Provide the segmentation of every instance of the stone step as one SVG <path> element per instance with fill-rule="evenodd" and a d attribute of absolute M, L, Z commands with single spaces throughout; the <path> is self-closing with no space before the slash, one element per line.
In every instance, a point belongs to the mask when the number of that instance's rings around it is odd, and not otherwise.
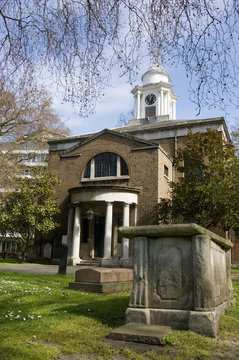
<path fill-rule="evenodd" d="M 92 259 L 81 259 L 80 264 L 77 264 L 81 266 L 81 265 L 84 266 L 100 266 L 101 263 L 100 260 L 96 259 L 98 260 Z"/>
<path fill-rule="evenodd" d="M 93 266 L 98 267 L 103 266 L 101 260 L 103 259 L 81 259 L 80 263 L 76 265 L 83 266 Z M 110 267 L 117 268 L 121 267 L 120 261 L 117 259 L 110 259 L 109 265 L 108 266 Z"/>

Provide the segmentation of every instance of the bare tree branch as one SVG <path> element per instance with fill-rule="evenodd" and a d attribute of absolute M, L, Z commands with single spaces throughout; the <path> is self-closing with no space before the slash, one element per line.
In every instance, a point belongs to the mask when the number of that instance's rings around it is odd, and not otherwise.
<path fill-rule="evenodd" d="M 109 85 L 112 71 L 117 67 L 122 75 L 127 75 L 130 81 L 134 80 L 139 65 L 146 53 L 150 54 L 153 50 L 158 49 L 160 63 L 172 65 L 183 64 L 191 85 L 191 98 L 197 105 L 200 112 L 201 105 L 221 106 L 226 100 L 238 105 L 238 95 L 235 90 L 238 84 L 239 64 L 236 57 L 238 48 L 239 24 L 238 19 L 239 13 L 237 0 L 225 0 L 221 2 L 214 0 L 101 0 L 96 1 L 88 0 L 2 0 L 0 6 L 0 74 L 3 81 L 16 86 L 26 86 L 43 75 L 49 74 L 53 84 L 57 84 L 64 94 L 64 100 L 77 104 L 80 115 L 85 115 L 94 109 L 97 100 L 103 93 L 105 87 Z"/>
<path fill-rule="evenodd" d="M 52 104 L 51 99 L 44 90 L 30 90 L 15 94 L 7 89 L 6 86 L 1 86 L 0 91 L 0 183 L 14 176 L 22 168 L 18 166 L 22 162 L 19 158 L 19 152 L 32 142 L 36 143 L 37 150 L 46 148 L 47 140 L 54 136 L 63 136 L 69 134 L 69 131 L 61 120 L 57 117 L 52 108 Z M 34 151 L 29 156 L 35 156 Z"/>

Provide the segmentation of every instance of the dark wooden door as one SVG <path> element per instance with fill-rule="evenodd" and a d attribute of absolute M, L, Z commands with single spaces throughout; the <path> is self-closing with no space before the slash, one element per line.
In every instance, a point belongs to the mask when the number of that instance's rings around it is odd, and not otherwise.
<path fill-rule="evenodd" d="M 103 216 L 95 216 L 94 233 L 95 233 L 94 250 L 94 257 L 103 257 L 104 245 L 105 224 L 105 217 Z"/>

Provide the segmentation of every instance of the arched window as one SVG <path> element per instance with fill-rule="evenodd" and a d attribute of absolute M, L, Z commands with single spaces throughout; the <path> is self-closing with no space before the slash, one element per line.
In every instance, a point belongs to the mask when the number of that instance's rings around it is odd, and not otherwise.
<path fill-rule="evenodd" d="M 123 158 L 116 154 L 111 152 L 102 153 L 97 155 L 89 161 L 85 169 L 83 179 L 93 179 L 113 177 L 128 177 L 128 168 L 126 163 Z"/>

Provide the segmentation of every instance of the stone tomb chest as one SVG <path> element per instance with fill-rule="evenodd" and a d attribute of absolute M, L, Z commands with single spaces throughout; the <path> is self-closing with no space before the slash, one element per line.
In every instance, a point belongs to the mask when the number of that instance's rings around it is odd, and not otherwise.
<path fill-rule="evenodd" d="M 132 283 L 133 275 L 132 269 L 112 268 L 100 268 L 89 267 L 80 269 L 75 272 L 75 282 L 71 282 L 69 285 L 69 289 L 76 290 L 94 292 L 107 293 L 111 293 L 123 291 L 130 291 L 132 287 Z"/>
<path fill-rule="evenodd" d="M 177 329 L 188 329 L 209 336 L 216 336 L 219 328 L 219 319 L 225 309 L 233 303 L 233 292 L 230 274 L 230 250 L 232 246 L 230 242 L 195 224 L 148 226 L 120 228 L 121 236 L 131 238 L 133 242 L 133 286 L 130 303 L 126 313 L 126 323 L 133 323 L 170 326 Z"/>

